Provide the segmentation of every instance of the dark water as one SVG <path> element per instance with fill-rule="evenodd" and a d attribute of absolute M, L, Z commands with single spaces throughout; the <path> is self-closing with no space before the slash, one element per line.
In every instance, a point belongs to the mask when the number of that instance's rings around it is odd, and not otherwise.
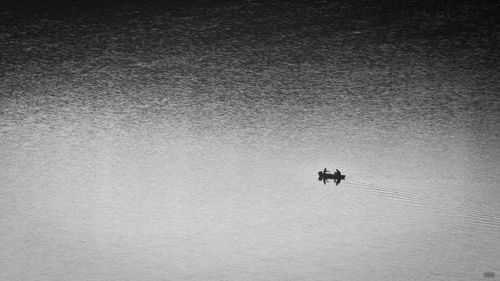
<path fill-rule="evenodd" d="M 179 9 L 126 5 L 94 12 L 78 10 L 60 15 L 51 10 L 35 20 L 20 20 L 16 25 L 3 23 L 0 136 L 1 264 L 1 279 L 9 280 L 482 280 L 484 272 L 500 272 L 500 138 L 499 54 L 494 43 L 499 34 L 478 31 L 484 22 L 473 18 L 451 18 L 453 12 L 427 15 L 426 7 L 419 7 L 419 16 L 398 12 L 393 24 L 368 13 L 349 19 L 353 8 L 340 6 L 338 14 L 327 3 L 286 8 L 250 2 L 246 4 Z M 348 178 L 338 186 L 317 181 L 317 170 L 339 168 Z M 423 22 L 422 14 L 434 21 Z M 4 12 L 14 19 L 16 12 Z"/>

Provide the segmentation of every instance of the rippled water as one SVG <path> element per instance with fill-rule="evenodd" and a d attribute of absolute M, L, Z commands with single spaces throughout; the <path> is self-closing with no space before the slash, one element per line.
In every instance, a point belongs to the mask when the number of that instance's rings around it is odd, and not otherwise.
<path fill-rule="evenodd" d="M 145 55 L 133 50 L 123 51 L 106 44 L 80 58 L 44 60 L 44 46 L 38 56 L 20 55 L 21 65 L 2 74 L 0 126 L 1 246 L 2 280 L 453 280 L 480 280 L 485 272 L 500 272 L 500 159 L 499 56 L 486 48 L 472 53 L 470 47 L 442 38 L 437 49 L 432 40 L 418 38 L 409 41 L 388 36 L 383 44 L 359 28 L 336 31 L 336 36 L 305 37 L 279 26 L 269 35 L 252 32 L 188 46 L 182 37 L 171 49 Z M 340 169 L 348 178 L 338 186 L 316 180 L 318 169 Z M 196 18 L 174 18 L 170 26 L 196 33 Z M 104 36 L 131 36 L 113 28 Z M 129 33 L 139 36 L 142 26 L 131 24 Z M 309 23 L 308 32 L 319 32 L 316 25 Z M 224 28 L 222 20 L 213 28 Z"/>

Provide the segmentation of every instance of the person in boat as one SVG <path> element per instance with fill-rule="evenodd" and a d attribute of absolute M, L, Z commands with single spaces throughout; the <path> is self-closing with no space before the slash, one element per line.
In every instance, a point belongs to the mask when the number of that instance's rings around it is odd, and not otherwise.
<path fill-rule="evenodd" d="M 340 185 L 338 184 L 340 183 L 342 179 L 341 173 L 337 168 L 334 174 L 334 183 L 335 181 L 336 185 Z"/>
<path fill-rule="evenodd" d="M 341 175 L 341 173 L 337 168 L 334 174 L 334 177 L 340 177 Z"/>
<path fill-rule="evenodd" d="M 327 179 L 327 173 L 329 172 L 325 167 L 323 171 L 319 171 L 318 173 L 319 177 L 318 179 L 319 181 L 323 181 L 325 185 L 328 180 Z"/>

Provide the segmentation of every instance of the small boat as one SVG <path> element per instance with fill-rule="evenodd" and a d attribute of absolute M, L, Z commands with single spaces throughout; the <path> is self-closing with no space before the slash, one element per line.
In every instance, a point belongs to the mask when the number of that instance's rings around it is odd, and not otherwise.
<path fill-rule="evenodd" d="M 342 173 L 338 170 L 336 170 L 336 172 L 332 174 L 327 171 L 326 168 L 322 171 L 319 171 L 318 173 L 319 177 L 318 179 L 319 181 L 323 181 L 326 185 L 326 183 L 329 179 L 333 179 L 336 184 L 337 186 L 343 179 L 344 181 L 346 176 L 341 174 Z"/>

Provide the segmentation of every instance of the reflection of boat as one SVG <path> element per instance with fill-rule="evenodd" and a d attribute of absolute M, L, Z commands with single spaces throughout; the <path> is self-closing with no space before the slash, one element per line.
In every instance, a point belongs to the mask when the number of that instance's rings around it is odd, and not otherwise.
<path fill-rule="evenodd" d="M 326 185 L 326 181 L 330 180 L 328 179 L 333 179 L 337 186 L 343 179 L 344 181 L 346 176 L 341 174 L 339 170 L 336 170 L 336 172 L 332 174 L 330 173 L 325 169 L 324 171 L 319 171 L 318 173 L 319 177 L 318 179 L 319 181 L 323 181 Z"/>

